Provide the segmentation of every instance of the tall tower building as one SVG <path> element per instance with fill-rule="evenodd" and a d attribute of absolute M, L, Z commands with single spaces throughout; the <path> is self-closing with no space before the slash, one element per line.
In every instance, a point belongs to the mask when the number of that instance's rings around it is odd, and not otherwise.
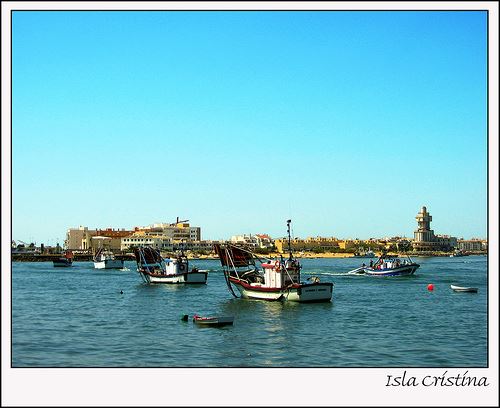
<path fill-rule="evenodd" d="M 416 218 L 418 224 L 418 228 L 414 232 L 414 239 L 413 244 L 414 250 L 421 251 L 425 251 L 440 250 L 441 244 L 434 234 L 434 231 L 430 229 L 430 224 L 432 220 L 432 216 L 427 211 L 426 207 L 424 205 L 422 208 L 415 218 Z"/>
<path fill-rule="evenodd" d="M 435 235 L 433 230 L 429 228 L 432 220 L 432 216 L 427 211 L 426 207 L 424 205 L 418 215 L 417 213 L 416 219 L 419 227 L 414 232 L 413 248 L 417 251 L 448 251 L 457 246 L 457 238 L 446 235 Z"/>
<path fill-rule="evenodd" d="M 425 242 L 427 243 L 435 241 L 434 231 L 430 229 L 430 222 L 432 221 L 432 217 L 427 211 L 426 207 L 424 205 L 418 215 L 417 213 L 416 219 L 418 224 L 418 228 L 414 232 L 414 236 L 415 242 Z"/>

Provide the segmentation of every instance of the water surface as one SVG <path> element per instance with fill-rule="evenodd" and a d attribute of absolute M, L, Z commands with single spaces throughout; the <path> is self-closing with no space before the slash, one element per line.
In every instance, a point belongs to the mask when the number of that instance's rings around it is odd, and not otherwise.
<path fill-rule="evenodd" d="M 207 285 L 146 285 L 135 270 L 135 262 L 125 262 L 125 270 L 95 270 L 91 262 L 75 262 L 72 268 L 54 268 L 51 263 L 12 263 L 12 367 L 466 367 L 487 367 L 487 259 L 484 255 L 456 258 L 414 258 L 421 266 L 412 277 L 388 277 L 346 276 L 346 272 L 359 266 L 365 259 L 303 259 L 303 280 L 312 274 L 335 284 L 332 302 L 312 304 L 235 299 L 228 291 L 218 260 L 192 260 L 191 264 L 210 271 Z M 180 320 L 182 314 L 234 315 L 234 325 L 221 328 L 204 328 Z M 452 292 L 450 284 L 479 287 L 478 294 Z M 434 292 L 426 290 L 429 283 L 434 284 Z"/>

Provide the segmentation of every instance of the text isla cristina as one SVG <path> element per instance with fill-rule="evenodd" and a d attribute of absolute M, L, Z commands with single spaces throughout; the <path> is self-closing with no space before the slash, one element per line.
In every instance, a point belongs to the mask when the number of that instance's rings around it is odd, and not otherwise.
<path fill-rule="evenodd" d="M 431 387 L 485 387 L 489 386 L 487 377 L 483 377 L 472 375 L 467 371 L 460 373 L 451 373 L 446 370 L 440 375 L 410 376 L 405 370 L 402 375 L 387 375 L 387 381 L 385 386 L 406 387 L 414 387 L 418 386 Z"/>

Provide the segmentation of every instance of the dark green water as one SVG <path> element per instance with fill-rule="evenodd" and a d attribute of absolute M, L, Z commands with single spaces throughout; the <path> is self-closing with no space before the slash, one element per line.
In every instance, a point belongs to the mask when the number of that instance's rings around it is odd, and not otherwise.
<path fill-rule="evenodd" d="M 359 266 L 363 259 L 303 259 L 303 280 L 312 274 L 335 284 L 332 303 L 305 304 L 234 299 L 227 289 L 218 261 L 191 261 L 191 265 L 210 270 L 207 285 L 197 286 L 169 285 L 145 285 L 135 270 L 135 262 L 125 262 L 126 270 L 95 270 L 91 262 L 76 262 L 72 268 L 54 268 L 51 263 L 12 263 L 12 367 L 466 367 L 487 367 L 487 256 L 471 256 L 459 258 L 414 258 L 421 266 L 413 277 L 385 277 L 347 276 L 343 273 Z M 180 320 L 182 314 L 234 315 L 234 325 L 221 328 L 202 328 Z M 479 293 L 454 293 L 449 284 L 479 287 Z M 434 292 L 426 290 L 429 283 L 434 284 Z"/>

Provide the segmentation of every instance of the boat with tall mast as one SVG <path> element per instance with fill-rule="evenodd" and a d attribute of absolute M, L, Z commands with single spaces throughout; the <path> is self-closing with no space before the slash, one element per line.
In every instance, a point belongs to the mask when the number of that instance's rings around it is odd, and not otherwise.
<path fill-rule="evenodd" d="M 310 277 L 308 282 L 301 282 L 300 272 L 303 266 L 293 255 L 291 244 L 290 224 L 292 220 L 287 220 L 288 232 L 288 249 L 289 257 L 285 260 L 282 255 L 279 259 L 264 261 L 251 251 L 243 247 L 228 243 L 222 244 L 215 244 L 214 248 L 219 257 L 221 263 L 228 288 L 234 297 L 239 297 L 233 289 L 233 285 L 240 294 L 240 298 L 267 300 L 283 300 L 301 302 L 326 302 L 331 301 L 334 284 L 330 282 L 320 282 L 319 277 Z M 260 261 L 260 268 L 256 263 Z"/>
<path fill-rule="evenodd" d="M 190 271 L 187 257 L 181 249 L 175 258 L 163 258 L 157 248 L 147 247 L 138 247 L 134 248 L 134 252 L 137 264 L 137 270 L 145 283 L 162 283 L 179 284 L 183 283 L 190 284 L 206 284 L 208 275 L 208 270 L 200 270 L 194 266 Z"/>

